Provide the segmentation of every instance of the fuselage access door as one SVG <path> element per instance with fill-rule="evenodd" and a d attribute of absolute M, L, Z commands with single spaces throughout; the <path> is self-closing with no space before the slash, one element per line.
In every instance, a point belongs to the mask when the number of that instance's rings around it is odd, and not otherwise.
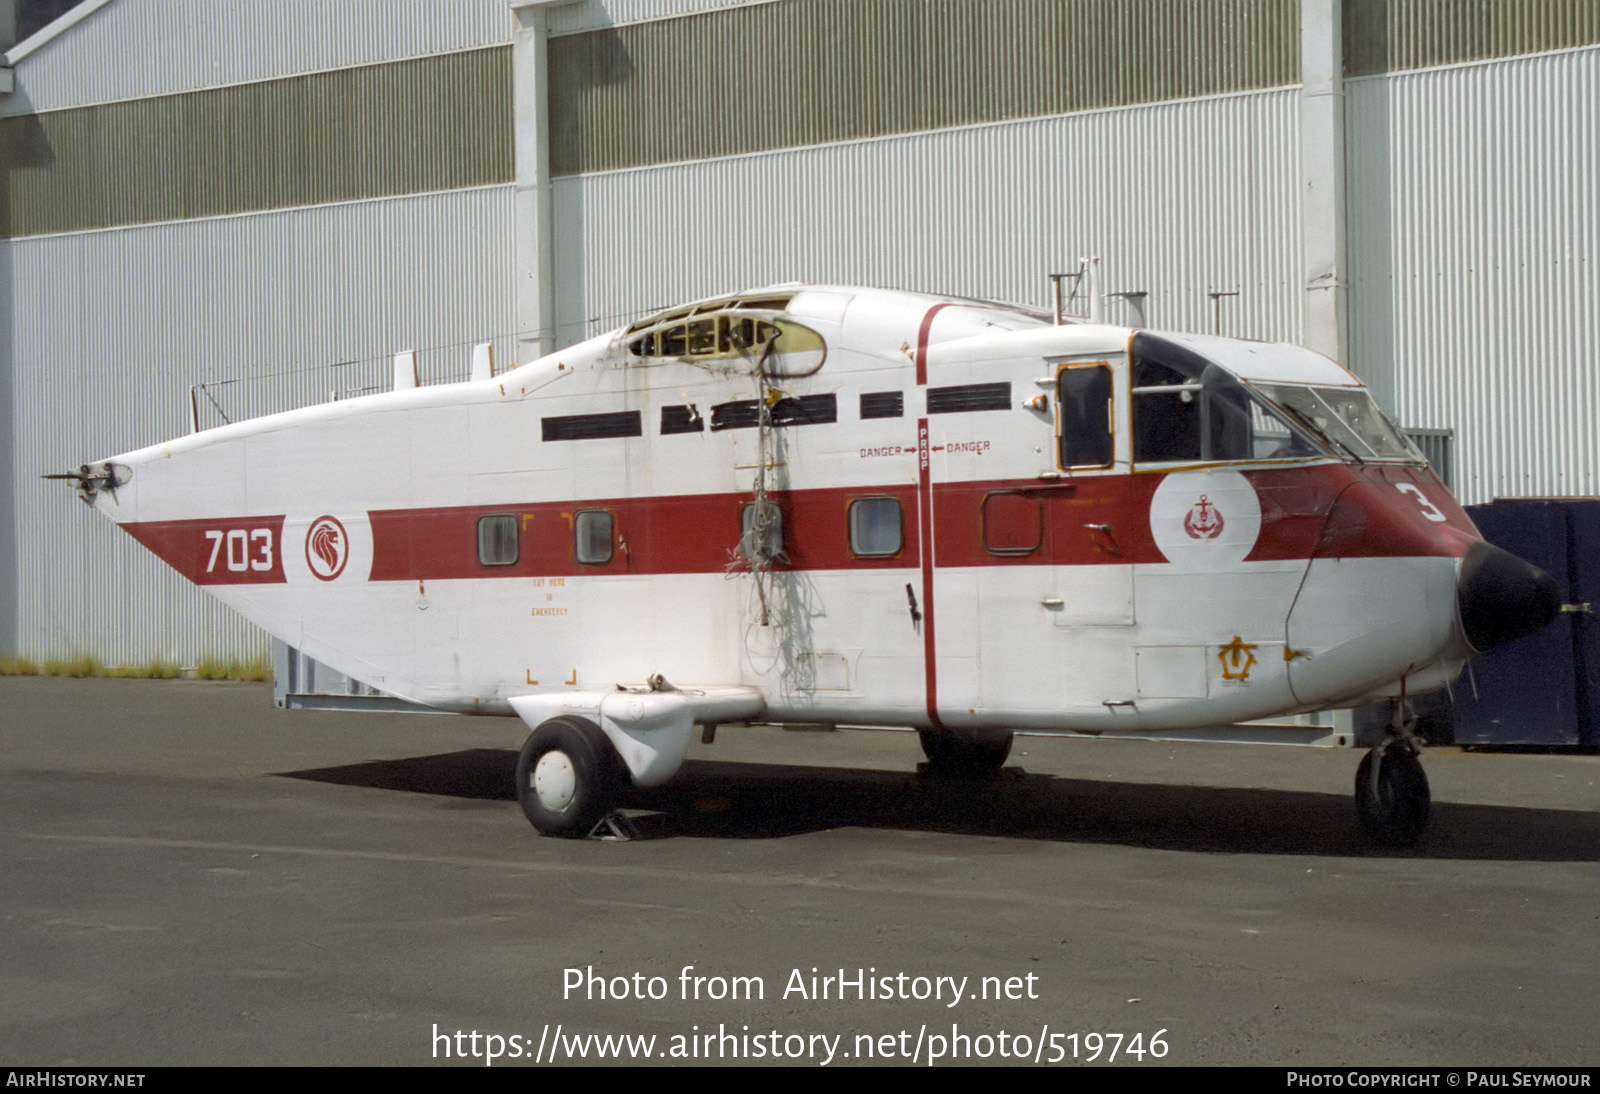
<path fill-rule="evenodd" d="M 1061 480 L 1039 491 L 1051 522 L 1055 600 L 1049 607 L 1053 624 L 1059 628 L 1130 627 L 1136 623 L 1133 566 L 1121 547 L 1133 534 L 1132 528 L 1119 529 L 1113 491 L 1106 490 L 1108 478 L 1127 471 L 1128 454 L 1126 430 L 1119 430 L 1118 390 L 1125 388 L 1126 358 L 1119 356 L 1052 360 L 1048 363 L 1054 376 L 1055 462 Z"/>

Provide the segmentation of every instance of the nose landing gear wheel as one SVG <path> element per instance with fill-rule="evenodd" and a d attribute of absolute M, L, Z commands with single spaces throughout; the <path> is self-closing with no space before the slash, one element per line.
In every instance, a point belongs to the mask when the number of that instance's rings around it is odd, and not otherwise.
<path fill-rule="evenodd" d="M 989 739 L 975 739 L 923 728 L 918 733 L 923 750 L 928 759 L 928 773 L 945 777 L 960 778 L 983 778 L 994 774 L 1001 769 L 1012 747 L 1013 735 L 1008 733 L 1002 737 Z"/>
<path fill-rule="evenodd" d="M 1420 839 L 1428 823 L 1430 808 L 1430 793 L 1427 779 L 1415 752 L 1401 744 L 1375 746 L 1361 761 L 1355 780 L 1356 805 L 1361 820 L 1376 843 L 1388 846 L 1411 846 Z"/>
<path fill-rule="evenodd" d="M 590 834 L 612 810 L 627 785 L 626 771 L 610 742 L 595 724 L 583 718 L 563 716 L 545 721 L 529 735 L 516 764 L 517 799 L 529 821 L 544 835 L 582 838 Z"/>

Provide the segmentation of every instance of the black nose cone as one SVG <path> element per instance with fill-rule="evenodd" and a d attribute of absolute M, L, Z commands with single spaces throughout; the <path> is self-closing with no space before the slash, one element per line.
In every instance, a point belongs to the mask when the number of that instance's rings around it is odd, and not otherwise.
<path fill-rule="evenodd" d="M 1562 603 L 1561 592 L 1554 578 L 1543 570 L 1502 549 L 1479 540 L 1471 546 L 1464 557 L 1458 587 L 1459 614 L 1467 640 L 1481 654 L 1544 628 L 1556 618 Z"/>

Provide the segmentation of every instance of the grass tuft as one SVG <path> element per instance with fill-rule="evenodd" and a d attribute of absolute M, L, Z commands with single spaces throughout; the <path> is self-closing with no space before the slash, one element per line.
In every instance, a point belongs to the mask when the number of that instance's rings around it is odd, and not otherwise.
<path fill-rule="evenodd" d="M 215 658 L 209 656 L 201 659 L 193 672 L 198 679 L 213 680 L 263 681 L 271 679 L 271 668 L 266 658 L 258 658 L 252 661 L 246 661 L 236 658 Z"/>
<path fill-rule="evenodd" d="M 162 679 L 172 679 L 181 676 L 181 669 L 177 663 L 155 659 L 139 665 L 118 666 L 109 670 L 108 675 L 115 678 Z"/>
<path fill-rule="evenodd" d="M 77 678 L 105 676 L 108 668 L 97 658 L 91 655 L 84 654 L 64 659 L 50 659 L 44 662 L 41 670 L 43 675 Z"/>
<path fill-rule="evenodd" d="M 178 663 L 157 658 L 139 664 L 109 666 L 92 655 L 83 654 L 65 658 L 53 658 L 40 662 L 21 656 L 0 658 L 0 676 L 38 675 L 76 678 L 101 677 L 143 679 L 174 679 L 187 675 L 209 680 L 267 681 L 272 679 L 270 660 L 264 656 L 249 660 L 208 656 L 202 659 L 192 672 L 185 672 Z"/>

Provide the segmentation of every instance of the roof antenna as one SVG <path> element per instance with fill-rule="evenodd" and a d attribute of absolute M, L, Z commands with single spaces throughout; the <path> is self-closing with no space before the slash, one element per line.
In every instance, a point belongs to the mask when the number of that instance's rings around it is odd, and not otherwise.
<path fill-rule="evenodd" d="M 495 374 L 491 343 L 479 343 L 473 347 L 470 362 L 469 377 L 470 381 L 485 381 L 493 378 Z"/>
<path fill-rule="evenodd" d="M 1103 299 L 1100 292 L 1099 261 L 1098 256 L 1088 256 L 1080 259 L 1080 265 L 1083 271 L 1085 282 L 1084 286 L 1089 306 L 1088 320 L 1092 323 L 1103 323 Z"/>
<path fill-rule="evenodd" d="M 1064 304 L 1062 283 L 1065 278 L 1077 278 L 1078 274 L 1058 273 L 1052 273 L 1048 275 L 1053 287 L 1053 324 L 1059 326 L 1063 324 L 1063 316 Z"/>
<path fill-rule="evenodd" d="M 1133 313 L 1134 321 L 1131 325 L 1140 328 L 1148 326 L 1146 303 L 1149 293 L 1145 290 L 1130 291 L 1105 294 L 1107 299 L 1119 299 L 1124 300 Z"/>
<path fill-rule="evenodd" d="M 1221 299 L 1229 297 L 1235 297 L 1241 295 L 1239 290 L 1227 291 L 1212 290 L 1207 293 L 1208 297 L 1212 300 L 1214 313 L 1213 334 L 1220 335 Z"/>
<path fill-rule="evenodd" d="M 393 360 L 394 376 L 393 391 L 412 389 L 419 387 L 416 359 L 416 354 L 414 350 L 405 350 L 395 354 Z"/>

